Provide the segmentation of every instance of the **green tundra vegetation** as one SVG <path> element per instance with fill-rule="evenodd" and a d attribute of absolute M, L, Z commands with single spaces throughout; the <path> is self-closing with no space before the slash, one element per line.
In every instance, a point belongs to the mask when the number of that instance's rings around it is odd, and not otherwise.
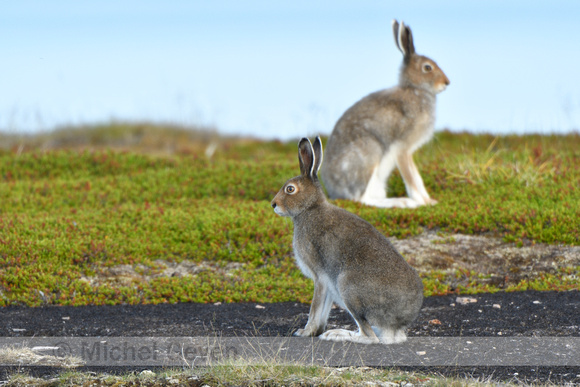
<path fill-rule="evenodd" d="M 0 152 L 0 306 L 57 304 L 66 305 L 196 302 L 249 302 L 310 301 L 313 284 L 301 274 L 292 257 L 292 220 L 276 216 L 269 202 L 287 179 L 299 173 L 296 141 L 284 142 L 224 137 L 212 132 L 160 126 L 131 124 L 112 124 L 87 128 L 71 128 L 35 136 L 1 135 Z M 414 155 L 429 192 L 440 204 L 414 209 L 377 209 L 341 199 L 333 203 L 363 217 L 388 237 L 409 238 L 430 230 L 444 236 L 458 233 L 498 237 L 519 247 L 540 244 L 580 245 L 580 135 L 493 136 L 442 131 Z M 497 284 L 474 269 L 420 270 L 425 286 L 425 295 L 527 290 L 577 290 L 580 266 L 554 267 L 513 283 Z M 389 196 L 405 196 L 405 186 L 396 171 L 388 182 Z"/>

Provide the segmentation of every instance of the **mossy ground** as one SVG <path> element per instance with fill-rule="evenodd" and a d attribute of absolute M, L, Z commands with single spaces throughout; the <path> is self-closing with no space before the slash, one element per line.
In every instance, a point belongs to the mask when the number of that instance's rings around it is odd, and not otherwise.
<path fill-rule="evenodd" d="M 292 221 L 276 216 L 268 204 L 285 180 L 298 174 L 296 141 L 285 143 L 220 137 L 213 133 L 140 125 L 114 125 L 85 129 L 71 129 L 41 138 L 9 138 L 10 148 L 0 152 L 0 306 L 57 304 L 66 305 L 185 302 L 244 302 L 311 301 L 312 283 L 304 278 L 292 260 Z M 517 245 L 550 244 L 580 245 L 580 150 L 580 134 L 556 136 L 494 136 L 441 132 L 414 155 L 428 190 L 440 204 L 416 209 L 376 209 L 345 200 L 334 203 L 362 216 L 386 235 L 404 239 L 431 229 L 446 234 L 496 235 Z M 487 274 L 458 270 L 454 272 L 435 270 L 422 271 L 426 295 L 460 292 L 496 291 L 501 288 L 484 280 Z M 511 285 L 508 290 L 578 288 L 579 266 L 564 266 Z M 166 266 L 183 262 L 201 268 L 187 275 L 163 276 Z M 388 182 L 389 196 L 405 196 L 405 187 L 396 171 Z M 119 267 L 128 268 L 139 275 L 111 276 Z M 461 288 L 454 286 L 458 275 L 469 278 Z M 113 133 L 114 141 L 107 141 L 107 131 Z M 155 138 L 163 145 L 156 149 Z"/>

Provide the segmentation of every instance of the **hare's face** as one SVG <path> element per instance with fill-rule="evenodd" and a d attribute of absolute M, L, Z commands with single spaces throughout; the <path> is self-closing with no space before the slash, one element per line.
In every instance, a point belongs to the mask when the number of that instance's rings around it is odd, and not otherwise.
<path fill-rule="evenodd" d="M 320 194 L 311 180 L 303 177 L 296 177 L 287 181 L 272 200 L 271 205 L 276 213 L 281 216 L 288 216 L 293 217 L 299 214 L 311 206 L 317 199 Z"/>
<path fill-rule="evenodd" d="M 450 83 L 449 79 L 434 61 L 427 57 L 419 55 L 413 55 L 405 66 L 402 75 L 407 81 L 417 87 L 428 90 L 434 93 L 442 92 Z"/>

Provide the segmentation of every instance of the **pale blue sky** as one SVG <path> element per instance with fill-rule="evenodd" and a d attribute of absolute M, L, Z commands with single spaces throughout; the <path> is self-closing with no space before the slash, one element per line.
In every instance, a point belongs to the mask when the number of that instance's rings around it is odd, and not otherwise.
<path fill-rule="evenodd" d="M 125 1 L 35 1 L 19 0 L 0 4 L 0 131 L 23 132 L 50 129 L 58 125 L 103 122 L 111 120 L 145 120 L 216 126 L 221 132 L 285 139 L 330 132 L 343 111 L 366 94 L 396 84 L 401 55 L 393 43 L 390 21 L 397 17 L 412 27 L 417 51 L 436 60 L 452 81 L 448 89 L 439 95 L 436 127 L 497 133 L 564 132 L 580 129 L 580 1 L 572 1 L 323 1 Z"/>

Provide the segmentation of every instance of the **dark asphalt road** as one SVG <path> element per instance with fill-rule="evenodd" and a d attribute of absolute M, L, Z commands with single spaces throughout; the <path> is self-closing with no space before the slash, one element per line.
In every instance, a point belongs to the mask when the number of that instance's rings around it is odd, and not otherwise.
<path fill-rule="evenodd" d="M 296 329 L 305 325 L 310 306 L 296 303 L 258 304 L 220 304 L 125 305 L 111 306 L 66 307 L 51 306 L 35 308 L 13 307 L 0 308 L 0 336 L 8 337 L 31 336 L 263 336 L 288 336 Z M 457 296 L 430 297 L 425 299 L 419 318 L 408 331 L 408 336 L 532 336 L 536 337 L 557 336 L 580 336 L 580 292 L 531 292 L 484 294 L 471 296 L 476 302 L 461 304 L 457 302 Z M 519 380 L 580 383 L 580 367 L 526 367 L 464 368 L 466 367 L 429 369 L 424 371 L 433 371 L 448 375 L 469 375 L 502 379 L 512 379 L 516 373 Z M 354 329 L 354 324 L 349 315 L 340 309 L 333 309 L 329 321 L 329 328 L 338 327 Z M 55 371 L 41 367 L 31 372 L 43 374 Z"/>

